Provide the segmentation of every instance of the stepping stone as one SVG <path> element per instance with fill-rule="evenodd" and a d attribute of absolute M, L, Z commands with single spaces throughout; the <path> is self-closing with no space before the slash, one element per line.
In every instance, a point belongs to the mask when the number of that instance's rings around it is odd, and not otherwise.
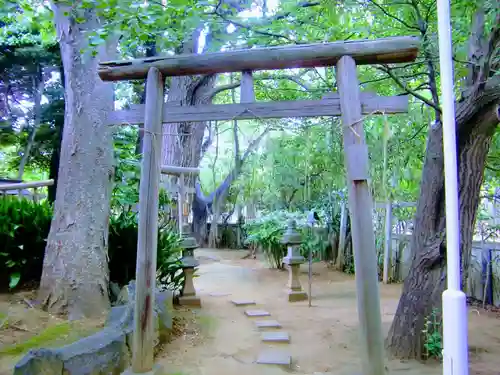
<path fill-rule="evenodd" d="M 236 306 L 245 306 L 254 305 L 256 304 L 255 301 L 249 300 L 232 300 L 231 302 Z"/>
<path fill-rule="evenodd" d="M 291 355 L 287 351 L 274 349 L 264 349 L 259 355 L 257 362 L 259 364 L 269 364 L 280 365 L 291 366 Z"/>
<path fill-rule="evenodd" d="M 220 297 L 227 296 L 231 295 L 231 293 L 223 292 L 212 292 L 214 293 L 210 293 L 210 296 L 216 297 Z"/>
<path fill-rule="evenodd" d="M 281 328 L 282 326 L 278 321 L 274 320 L 263 320 L 259 321 L 256 321 L 255 323 L 257 328 Z"/>
<path fill-rule="evenodd" d="M 279 331 L 277 332 L 263 332 L 261 336 L 261 340 L 264 342 L 270 342 L 289 343 L 290 341 L 290 337 L 288 333 L 286 332 Z"/>
<path fill-rule="evenodd" d="M 268 312 L 264 310 L 246 310 L 245 313 L 248 317 L 258 317 L 269 316 L 272 315 Z"/>

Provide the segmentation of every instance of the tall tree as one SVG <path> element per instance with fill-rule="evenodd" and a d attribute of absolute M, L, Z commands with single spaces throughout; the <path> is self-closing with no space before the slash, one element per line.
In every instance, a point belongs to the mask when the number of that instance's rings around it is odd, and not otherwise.
<path fill-rule="evenodd" d="M 100 315 L 109 305 L 107 253 L 108 219 L 113 175 L 111 127 L 103 125 L 108 112 L 113 109 L 113 85 L 101 81 L 97 74 L 98 61 L 110 58 L 116 52 L 116 42 L 109 39 L 95 50 L 90 45 L 89 33 L 98 29 L 99 19 L 94 7 L 82 7 L 76 10 L 69 2 L 53 1 L 51 5 L 60 45 L 65 81 L 65 116 L 59 168 L 59 183 L 57 189 L 54 213 L 46 248 L 39 297 L 44 307 L 53 312 L 67 312 L 71 318 Z"/>
<path fill-rule="evenodd" d="M 423 353 L 422 331 L 425 327 L 425 319 L 433 309 L 441 307 L 441 295 L 445 287 L 446 275 L 445 241 L 446 237 L 445 222 L 443 133 L 439 97 L 434 34 L 435 3 L 431 1 L 410 1 L 406 4 L 414 23 L 400 19 L 394 9 L 381 8 L 398 22 L 419 31 L 424 41 L 423 55 L 431 98 L 412 92 L 434 110 L 435 120 L 429 129 L 424 167 L 422 173 L 420 194 L 414 224 L 414 230 L 411 242 L 412 260 L 409 274 L 405 280 L 402 295 L 387 340 L 388 349 L 396 356 L 406 358 L 420 358 Z M 500 77 L 496 73 L 500 67 L 500 10 L 497 5 L 488 9 L 480 2 L 473 11 L 469 36 L 466 68 L 458 71 L 467 73 L 466 81 L 462 88 L 462 97 L 456 104 L 457 150 L 459 161 L 459 203 L 462 270 L 465 281 L 470 259 L 474 228 L 487 156 L 496 128 L 500 121 Z M 403 88 L 408 89 L 407 84 L 389 67 L 381 67 Z M 466 12 L 461 14 L 462 19 L 468 16 L 469 5 L 463 6 Z"/>

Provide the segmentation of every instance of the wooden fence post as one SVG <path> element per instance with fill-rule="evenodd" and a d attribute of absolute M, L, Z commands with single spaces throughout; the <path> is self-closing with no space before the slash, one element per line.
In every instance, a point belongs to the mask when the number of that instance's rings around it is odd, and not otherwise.
<path fill-rule="evenodd" d="M 386 204 L 385 214 L 386 216 L 385 225 L 384 248 L 383 271 L 383 283 L 386 284 L 389 282 L 392 254 L 392 202 L 388 201 Z"/>
<path fill-rule="evenodd" d="M 178 177 L 178 228 L 179 234 L 181 237 L 183 233 L 184 217 L 183 207 L 185 198 L 185 184 L 184 175 L 182 172 Z"/>
<path fill-rule="evenodd" d="M 162 116 L 164 97 L 164 80 L 158 69 L 150 68 L 147 77 L 143 146 L 139 200 L 139 222 L 136 271 L 136 283 L 132 363 L 132 373 L 146 373 L 153 370 L 154 358 L 153 354 L 154 344 L 154 319 L 153 312 L 155 301 L 158 222 L 159 198 L 159 184 L 162 142 Z"/>
<path fill-rule="evenodd" d="M 359 83 L 357 77 L 356 64 L 353 58 L 349 56 L 343 56 L 337 64 L 337 83 L 340 96 L 341 114 L 343 126 L 343 136 L 349 198 L 349 207 L 353 248 L 354 252 L 358 310 L 362 348 L 361 353 L 363 375 L 385 375 L 384 348 L 381 318 L 377 263 L 373 225 L 373 201 L 368 183 L 369 173 L 368 148 L 365 142 L 361 107 Z"/>

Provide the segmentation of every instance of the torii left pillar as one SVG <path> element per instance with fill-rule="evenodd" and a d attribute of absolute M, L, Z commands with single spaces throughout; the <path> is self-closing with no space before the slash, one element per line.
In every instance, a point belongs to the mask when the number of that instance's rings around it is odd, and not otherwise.
<path fill-rule="evenodd" d="M 125 371 L 124 375 L 156 375 L 160 373 L 160 368 L 154 365 L 154 342 L 155 332 L 153 311 L 155 302 L 158 226 L 159 196 L 159 188 L 161 164 L 162 136 L 161 138 L 164 89 L 164 80 L 159 70 L 153 67 L 149 69 L 147 77 L 143 147 L 141 170 L 139 198 L 139 215 L 136 272 L 136 285 L 132 355 L 132 363 L 131 368 Z"/>

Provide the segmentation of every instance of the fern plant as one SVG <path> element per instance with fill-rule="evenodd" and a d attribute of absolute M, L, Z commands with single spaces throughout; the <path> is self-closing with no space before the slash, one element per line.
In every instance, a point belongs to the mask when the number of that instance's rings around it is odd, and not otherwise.
<path fill-rule="evenodd" d="M 425 319 L 425 327 L 422 331 L 424 338 L 424 344 L 426 359 L 433 358 L 442 359 L 442 342 L 441 325 L 441 321 L 439 311 L 437 308 L 434 308 L 429 316 Z"/>

